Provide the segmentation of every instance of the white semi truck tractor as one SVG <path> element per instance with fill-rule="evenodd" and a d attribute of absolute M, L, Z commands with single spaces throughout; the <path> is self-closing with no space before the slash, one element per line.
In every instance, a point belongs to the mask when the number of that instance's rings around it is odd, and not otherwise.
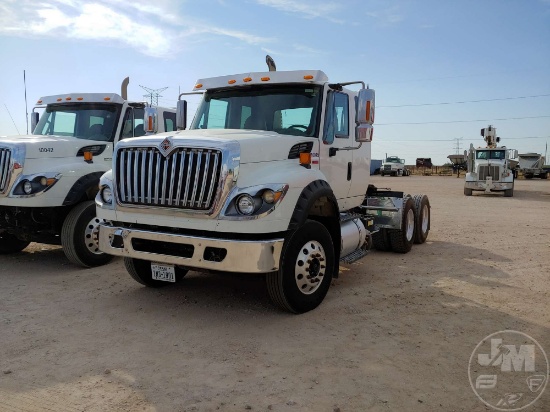
<path fill-rule="evenodd" d="M 339 261 L 352 262 L 365 256 L 372 243 L 381 249 L 404 253 L 410 251 L 413 243 L 424 243 L 430 229 L 430 204 L 426 195 L 409 196 L 400 191 L 378 190 L 369 183 L 375 95 L 362 81 L 331 83 L 321 70 L 256 72 L 202 79 L 197 82 L 193 91 L 205 94 L 190 127 L 186 131 L 186 101 L 178 101 L 178 131 L 119 142 L 115 149 L 111 171 L 102 176 L 96 200 L 100 222 L 99 245 L 101 251 L 123 257 L 127 271 L 138 282 L 152 288 L 180 281 L 189 271 L 246 273 L 264 275 L 272 302 L 283 309 L 297 314 L 312 310 L 324 299 L 333 278 L 339 275 Z M 359 92 L 347 89 L 354 84 Z"/>
<path fill-rule="evenodd" d="M 490 125 L 487 128 L 481 129 L 481 135 L 484 139 L 486 143 L 486 147 L 480 147 L 476 148 L 471 144 L 467 156 L 467 171 L 465 179 L 464 195 L 471 196 L 474 191 L 482 191 L 486 193 L 495 192 L 503 192 L 505 197 L 512 197 L 514 188 L 514 165 L 518 163 L 513 160 L 517 155 L 517 150 L 508 149 L 504 146 L 498 146 L 500 139 L 496 134 L 496 128 Z"/>
<path fill-rule="evenodd" d="M 111 168 L 114 143 L 120 140 L 150 133 L 175 130 L 176 110 L 151 106 L 145 103 L 128 101 L 126 97 L 128 78 L 122 84 L 121 95 L 110 93 L 72 93 L 43 97 L 39 99 L 31 114 L 32 134 L 24 136 L 0 136 L 0 254 L 7 254 L 21 251 L 31 242 L 62 245 L 65 253 L 71 262 L 84 267 L 91 267 L 107 263 L 113 257 L 100 251 L 98 247 L 98 224 L 100 220 L 96 217 L 94 200 L 100 176 Z"/>

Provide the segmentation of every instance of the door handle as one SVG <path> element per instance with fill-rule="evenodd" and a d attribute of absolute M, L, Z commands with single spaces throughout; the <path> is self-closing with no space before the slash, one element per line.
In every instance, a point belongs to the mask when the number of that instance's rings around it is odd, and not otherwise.
<path fill-rule="evenodd" d="M 348 162 L 347 179 L 349 181 L 351 180 L 352 176 L 352 162 Z"/>

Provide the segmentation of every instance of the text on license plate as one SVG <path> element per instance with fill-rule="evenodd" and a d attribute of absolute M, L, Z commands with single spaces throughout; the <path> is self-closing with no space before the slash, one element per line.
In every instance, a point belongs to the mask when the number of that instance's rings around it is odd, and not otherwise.
<path fill-rule="evenodd" d="M 155 263 L 151 263 L 152 279 L 162 281 L 175 282 L 175 269 L 174 265 L 170 265 Z"/>

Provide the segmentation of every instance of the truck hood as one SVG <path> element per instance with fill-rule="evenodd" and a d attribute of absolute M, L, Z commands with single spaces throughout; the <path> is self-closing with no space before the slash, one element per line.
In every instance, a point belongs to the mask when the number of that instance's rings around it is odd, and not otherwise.
<path fill-rule="evenodd" d="M 94 145 L 107 145 L 106 150 L 113 145 L 111 142 L 98 141 L 69 137 L 49 135 L 48 136 L 38 135 L 20 135 L 15 136 L 0 136 L 0 147 L 5 146 L 25 146 L 25 159 L 64 158 L 69 157 L 71 158 L 76 157 L 77 152 L 84 147 Z"/>
<path fill-rule="evenodd" d="M 123 144 L 134 146 L 138 143 L 150 146 L 158 146 L 166 137 L 171 136 L 175 146 L 188 146 L 192 147 L 198 143 L 202 146 L 209 147 L 220 147 L 229 142 L 237 142 L 240 146 L 240 164 L 284 160 L 288 159 L 289 152 L 292 147 L 298 143 L 310 141 L 314 143 L 314 152 L 317 138 L 300 136 L 285 135 L 267 131 L 238 130 L 230 129 L 208 129 L 206 130 L 186 130 L 175 132 L 164 133 L 153 136 L 147 136 L 125 140 Z"/>

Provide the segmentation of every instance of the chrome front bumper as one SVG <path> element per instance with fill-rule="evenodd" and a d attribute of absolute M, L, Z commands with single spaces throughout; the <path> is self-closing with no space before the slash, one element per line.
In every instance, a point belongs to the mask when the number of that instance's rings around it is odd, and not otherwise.
<path fill-rule="evenodd" d="M 105 224 L 100 224 L 99 233 L 99 249 L 108 254 L 184 266 L 193 269 L 201 269 L 241 273 L 266 273 L 278 270 L 280 257 L 284 241 L 283 238 L 257 241 L 229 240 L 181 235 L 159 232 L 154 232 L 110 226 Z M 178 256 L 171 252 L 176 251 L 180 252 Z"/>
<path fill-rule="evenodd" d="M 513 188 L 513 182 L 496 182 L 489 178 L 485 181 L 465 182 L 465 188 L 471 189 L 477 191 L 483 191 L 487 192 L 496 191 L 502 191 Z"/>

